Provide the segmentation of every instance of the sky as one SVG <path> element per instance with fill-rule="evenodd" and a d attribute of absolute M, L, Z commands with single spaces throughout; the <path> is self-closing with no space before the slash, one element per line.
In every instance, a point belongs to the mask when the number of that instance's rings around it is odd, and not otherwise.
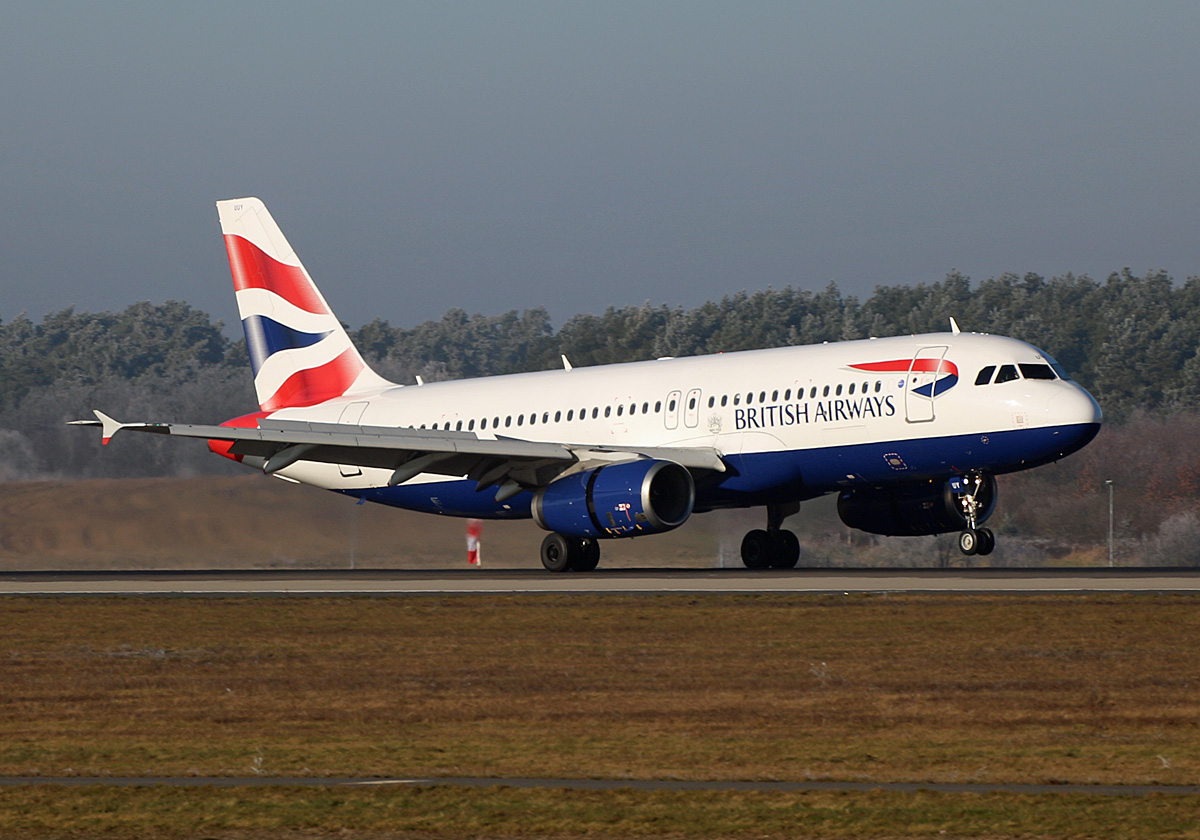
<path fill-rule="evenodd" d="M 572 315 L 649 302 L 689 308 L 745 290 L 837 287 L 864 298 L 878 285 L 933 283 L 955 269 L 978 281 L 1007 272 L 1058 275 L 1164 270 L 1180 281 L 1200 273 L 1200 9 L 1196 2 L 1003 2 L 569 2 L 355 2 L 64 3 L 48 0 L 7 6 L 0 24 L 0 321 L 62 309 L 119 310 L 136 301 L 184 300 L 233 326 L 238 322 L 214 201 L 250 195 L 262 197 L 339 317 L 354 328 L 378 317 L 407 328 L 456 308 L 490 315 L 544 305 L 558 325 Z"/>

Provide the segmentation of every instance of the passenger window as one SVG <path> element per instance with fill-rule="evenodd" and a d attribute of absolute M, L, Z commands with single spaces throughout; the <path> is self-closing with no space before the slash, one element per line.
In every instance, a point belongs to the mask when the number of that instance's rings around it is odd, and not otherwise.
<path fill-rule="evenodd" d="M 1054 372 L 1050 366 L 1046 364 L 1021 364 L 1019 367 L 1022 375 L 1025 379 L 1050 380 L 1054 380 L 1056 377 Z"/>
<path fill-rule="evenodd" d="M 644 401 L 642 408 L 642 414 L 649 414 L 649 403 Z M 656 410 L 657 412 L 657 407 Z"/>
<path fill-rule="evenodd" d="M 668 410 L 672 412 L 676 410 L 676 402 L 673 398 L 668 405 Z"/>
<path fill-rule="evenodd" d="M 746 401 L 747 405 L 752 404 L 754 400 L 754 396 L 752 392 L 746 395 Z"/>
<path fill-rule="evenodd" d="M 765 392 L 760 392 L 759 397 L 759 402 L 762 403 L 766 401 L 766 392 L 764 391 Z"/>
<path fill-rule="evenodd" d="M 468 426 L 468 431 L 474 431 L 475 427 L 475 420 L 473 419 L 469 421 Z"/>
<path fill-rule="evenodd" d="M 655 413 L 659 413 L 661 411 L 661 407 L 662 405 L 661 401 L 656 401 L 654 409 Z"/>
<path fill-rule="evenodd" d="M 723 395 L 721 399 L 720 405 L 723 407 L 727 406 L 728 399 L 728 395 Z"/>
<path fill-rule="evenodd" d="M 1017 380 L 1019 378 L 1015 365 L 1003 365 L 1000 368 L 995 380 L 996 384 Z"/>
<path fill-rule="evenodd" d="M 708 408 L 713 408 L 715 404 L 715 398 L 716 397 L 710 396 L 708 402 Z"/>
<path fill-rule="evenodd" d="M 989 383 L 996 368 L 996 365 L 990 365 L 981 369 L 978 374 L 975 381 L 975 385 L 985 385 Z"/>
<path fill-rule="evenodd" d="M 850 383 L 848 390 L 848 395 L 855 395 L 856 383 Z"/>
<path fill-rule="evenodd" d="M 517 425 L 519 426 L 523 425 L 524 419 L 524 414 L 518 416 L 517 421 Z M 536 415 L 531 415 L 531 423 L 536 422 Z"/>
<path fill-rule="evenodd" d="M 592 419 L 597 419 L 599 415 L 599 411 L 598 407 L 593 407 L 592 412 Z"/>
<path fill-rule="evenodd" d="M 815 398 L 817 394 L 817 389 L 814 385 L 811 389 L 811 390 L 809 395 L 810 399 Z"/>
<path fill-rule="evenodd" d="M 574 413 L 573 409 L 568 411 L 567 416 L 567 421 L 572 421 Z"/>
<path fill-rule="evenodd" d="M 880 380 L 875 383 L 874 391 L 877 393 L 881 391 L 882 384 Z"/>
<path fill-rule="evenodd" d="M 693 411 L 696 407 L 696 398 L 693 397 L 689 400 L 688 409 Z"/>
<path fill-rule="evenodd" d="M 842 394 L 842 387 L 840 384 L 834 392 L 839 398 Z"/>
<path fill-rule="evenodd" d="M 785 391 L 784 398 L 784 400 L 787 401 L 791 399 L 791 390 L 790 388 Z"/>
<path fill-rule="evenodd" d="M 559 410 L 555 412 L 555 414 L 554 421 L 557 423 L 561 421 L 562 414 L 561 410 Z"/>
<path fill-rule="evenodd" d="M 511 427 L 512 423 L 512 418 L 511 416 L 507 416 L 505 420 L 505 426 L 507 427 Z"/>
<path fill-rule="evenodd" d="M 830 386 L 826 385 L 823 389 L 823 396 L 828 397 L 830 392 Z"/>
<path fill-rule="evenodd" d="M 617 410 L 617 417 L 623 416 L 624 410 L 624 405 L 618 405 Z M 608 413 L 606 409 L 606 416 L 608 416 Z"/>
<path fill-rule="evenodd" d="M 611 416 L 611 406 L 606 406 L 604 412 L 604 416 L 607 418 Z"/>
<path fill-rule="evenodd" d="M 461 420 L 459 420 L 456 424 L 455 430 L 457 431 L 461 431 L 462 429 L 463 424 Z"/>
<path fill-rule="evenodd" d="M 777 402 L 779 397 L 779 393 L 778 390 L 774 390 L 771 398 L 772 402 Z"/>

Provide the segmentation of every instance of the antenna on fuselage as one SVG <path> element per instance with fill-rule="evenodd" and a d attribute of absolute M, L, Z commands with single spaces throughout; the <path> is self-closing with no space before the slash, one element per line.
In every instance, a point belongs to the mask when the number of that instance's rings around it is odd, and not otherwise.
<path fill-rule="evenodd" d="M 951 316 L 949 319 L 952 332 L 955 336 L 961 333 L 961 331 L 954 317 Z"/>

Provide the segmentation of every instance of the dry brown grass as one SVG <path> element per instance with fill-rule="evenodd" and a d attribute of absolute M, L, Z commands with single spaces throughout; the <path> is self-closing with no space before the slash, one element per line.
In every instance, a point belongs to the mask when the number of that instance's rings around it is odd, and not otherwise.
<path fill-rule="evenodd" d="M 128 838 L 209 838 L 215 840 L 303 840 L 321 837 L 390 840 L 405 838 L 649 838 L 891 838 L 1108 838 L 1126 840 L 1200 837 L 1195 803 L 1183 796 L 1131 797 L 980 795 L 869 793 L 755 793 L 523 790 L 503 787 L 465 790 L 448 788 L 300 789 L 41 788 L 0 791 L 0 837 L 124 840 Z"/>
<path fill-rule="evenodd" d="M 544 596 L 380 599 L 6 599 L 0 602 L 0 774 L 48 774 L 493 775 L 942 781 L 1197 783 L 1200 779 L 1200 658 L 1196 657 L 1200 615 L 1195 597 L 714 596 L 706 597 Z"/>

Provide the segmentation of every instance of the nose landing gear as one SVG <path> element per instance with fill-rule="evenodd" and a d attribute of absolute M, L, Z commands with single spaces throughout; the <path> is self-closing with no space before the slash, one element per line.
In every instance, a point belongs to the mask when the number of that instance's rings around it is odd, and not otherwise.
<path fill-rule="evenodd" d="M 961 509 L 961 513 L 967 525 L 966 529 L 960 533 L 958 543 L 960 551 L 967 556 L 977 555 L 984 556 L 991 554 L 995 547 L 995 536 L 990 528 L 976 526 L 981 512 L 986 516 L 989 511 L 984 511 L 979 494 L 985 483 L 982 476 L 975 475 L 962 479 L 962 490 L 956 496 Z"/>

